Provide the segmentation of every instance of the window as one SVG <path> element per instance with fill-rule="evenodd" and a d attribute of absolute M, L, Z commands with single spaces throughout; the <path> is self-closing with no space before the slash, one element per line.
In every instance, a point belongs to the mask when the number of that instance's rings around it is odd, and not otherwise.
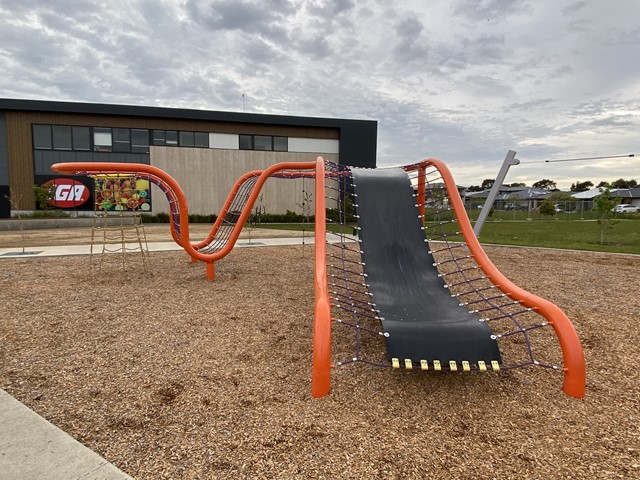
<path fill-rule="evenodd" d="M 193 147 L 194 145 L 194 132 L 190 132 L 182 131 L 179 134 L 180 142 L 180 146 L 187 147 Z"/>
<path fill-rule="evenodd" d="M 52 149 L 52 140 L 51 125 L 33 125 L 33 143 L 34 149 Z"/>
<path fill-rule="evenodd" d="M 272 145 L 272 136 L 254 136 L 254 150 L 260 150 L 267 151 L 273 150 Z"/>
<path fill-rule="evenodd" d="M 253 150 L 253 137 L 250 135 L 239 135 L 239 149 L 244 150 Z"/>
<path fill-rule="evenodd" d="M 129 129 L 118 128 L 114 128 L 112 134 L 113 132 L 113 152 L 130 152 L 131 150 L 130 133 Z"/>
<path fill-rule="evenodd" d="M 209 134 L 206 132 L 195 132 L 195 141 L 194 143 L 195 147 L 209 148 Z"/>
<path fill-rule="evenodd" d="M 165 131 L 163 130 L 154 130 L 153 133 L 153 145 L 165 145 Z"/>
<path fill-rule="evenodd" d="M 135 153 L 149 153 L 149 131 L 145 129 L 131 129 L 131 151 Z"/>
<path fill-rule="evenodd" d="M 90 131 L 89 127 L 72 127 L 73 150 L 81 150 L 88 151 L 91 149 L 90 140 Z"/>
<path fill-rule="evenodd" d="M 53 125 L 52 127 L 53 141 L 53 148 L 56 150 L 71 150 L 72 148 L 71 127 L 67 126 Z"/>
<path fill-rule="evenodd" d="M 239 135 L 239 149 L 244 150 L 276 151 L 288 151 L 288 137 L 278 136 L 252 135 Z"/>
<path fill-rule="evenodd" d="M 276 151 L 281 151 L 285 152 L 288 151 L 288 137 L 273 137 L 273 150 Z"/>
<path fill-rule="evenodd" d="M 165 133 L 166 145 L 169 146 L 178 146 L 178 132 L 176 131 L 166 131 Z"/>
<path fill-rule="evenodd" d="M 95 127 L 93 128 L 94 138 L 94 150 L 101 152 L 109 152 L 113 151 L 112 142 L 112 133 L 110 128 Z"/>

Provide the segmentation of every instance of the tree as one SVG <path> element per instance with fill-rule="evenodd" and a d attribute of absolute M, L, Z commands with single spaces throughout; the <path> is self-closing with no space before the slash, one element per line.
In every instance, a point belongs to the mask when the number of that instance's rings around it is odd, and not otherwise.
<path fill-rule="evenodd" d="M 605 181 L 601 181 L 597 184 L 596 188 L 610 188 L 610 183 Z"/>
<path fill-rule="evenodd" d="M 587 191 L 594 186 L 593 182 L 589 181 L 584 181 L 586 182 L 577 182 L 572 184 L 570 190 L 570 191 L 575 192 L 582 192 Z"/>
<path fill-rule="evenodd" d="M 523 182 L 515 182 L 508 185 L 510 187 L 526 187 L 526 184 Z"/>
<path fill-rule="evenodd" d="M 556 214 L 555 205 L 550 199 L 544 199 L 540 205 L 539 209 L 541 214 L 547 216 L 553 216 Z"/>
<path fill-rule="evenodd" d="M 543 179 L 533 184 L 533 188 L 535 188 L 552 191 L 552 190 L 556 190 L 557 188 L 556 182 L 553 181 L 548 179 Z"/>
<path fill-rule="evenodd" d="M 612 209 L 619 203 L 619 199 L 610 197 L 611 192 L 609 188 L 605 188 L 601 195 L 594 198 L 594 209 L 596 213 L 598 223 L 600 226 L 600 245 L 604 244 L 605 233 L 606 229 L 612 229 L 617 222 L 612 221 Z"/>
<path fill-rule="evenodd" d="M 494 184 L 495 183 L 495 179 L 484 179 L 481 185 L 481 188 L 484 190 L 490 189 Z"/>
<path fill-rule="evenodd" d="M 616 189 L 628 189 L 637 187 L 638 183 L 635 179 L 626 180 L 621 178 L 611 183 L 611 188 Z"/>
<path fill-rule="evenodd" d="M 480 186 L 476 185 L 473 185 L 467 188 L 468 193 L 469 192 L 478 192 L 483 190 L 484 189 Z"/>

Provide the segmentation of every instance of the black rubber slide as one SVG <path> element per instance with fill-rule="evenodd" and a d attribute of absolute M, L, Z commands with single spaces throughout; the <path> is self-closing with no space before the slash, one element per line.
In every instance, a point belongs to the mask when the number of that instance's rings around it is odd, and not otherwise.
<path fill-rule="evenodd" d="M 501 362 L 500 352 L 489 327 L 452 297 L 438 273 L 426 243 L 409 178 L 402 168 L 380 169 L 354 169 L 352 171 L 355 188 L 358 219 L 364 268 L 372 299 L 380 313 L 384 330 L 388 334 L 386 341 L 388 359 L 411 360 L 418 363 L 423 359 L 430 363 L 438 360 L 446 367 L 451 360 L 459 363 L 466 360 L 472 365 L 483 360 L 489 367 L 492 361 Z"/>

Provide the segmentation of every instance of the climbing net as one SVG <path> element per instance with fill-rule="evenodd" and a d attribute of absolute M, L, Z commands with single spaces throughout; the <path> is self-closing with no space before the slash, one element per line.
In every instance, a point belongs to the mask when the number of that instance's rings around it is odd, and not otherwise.
<path fill-rule="evenodd" d="M 257 173 L 247 178 L 233 189 L 227 203 L 227 207 L 223 212 L 218 227 L 212 240 L 206 245 L 197 249 L 202 253 L 213 253 L 219 251 L 226 246 L 247 203 L 257 181 L 259 174 Z"/>
<path fill-rule="evenodd" d="M 562 355 L 549 321 L 532 309 L 524 306 L 512 292 L 502 290 L 487 276 L 471 253 L 458 228 L 458 221 L 449 195 L 458 195 L 458 191 L 448 192 L 439 169 L 429 166 L 424 173 L 424 195 L 416 194 L 416 213 L 424 211 L 422 215 L 425 245 L 434 259 L 434 264 L 424 268 L 436 268 L 445 288 L 451 296 L 489 325 L 502 353 L 503 364 L 499 368 L 506 370 L 532 365 L 557 370 L 562 363 Z M 392 366 L 384 354 L 384 333 L 379 314 L 368 290 L 367 279 L 364 273 L 357 227 L 358 198 L 348 166 L 327 163 L 327 205 L 335 205 L 328 212 L 327 272 L 332 305 L 332 318 L 334 322 L 332 347 L 335 366 L 359 363 L 388 367 Z M 420 171 L 413 167 L 406 167 L 407 174 L 413 185 L 418 186 Z M 471 365 L 471 370 L 484 370 L 483 366 Z"/>

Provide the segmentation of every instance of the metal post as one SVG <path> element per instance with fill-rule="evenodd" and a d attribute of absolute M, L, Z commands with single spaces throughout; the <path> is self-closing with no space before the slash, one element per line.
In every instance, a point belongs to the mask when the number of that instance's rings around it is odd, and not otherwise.
<path fill-rule="evenodd" d="M 492 187 L 491 188 L 487 199 L 474 226 L 474 232 L 477 238 L 479 236 L 485 221 L 488 216 L 496 198 L 509 170 L 510 166 L 517 165 L 521 162 L 515 158 L 516 152 L 511 150 L 509 150 Z"/>

